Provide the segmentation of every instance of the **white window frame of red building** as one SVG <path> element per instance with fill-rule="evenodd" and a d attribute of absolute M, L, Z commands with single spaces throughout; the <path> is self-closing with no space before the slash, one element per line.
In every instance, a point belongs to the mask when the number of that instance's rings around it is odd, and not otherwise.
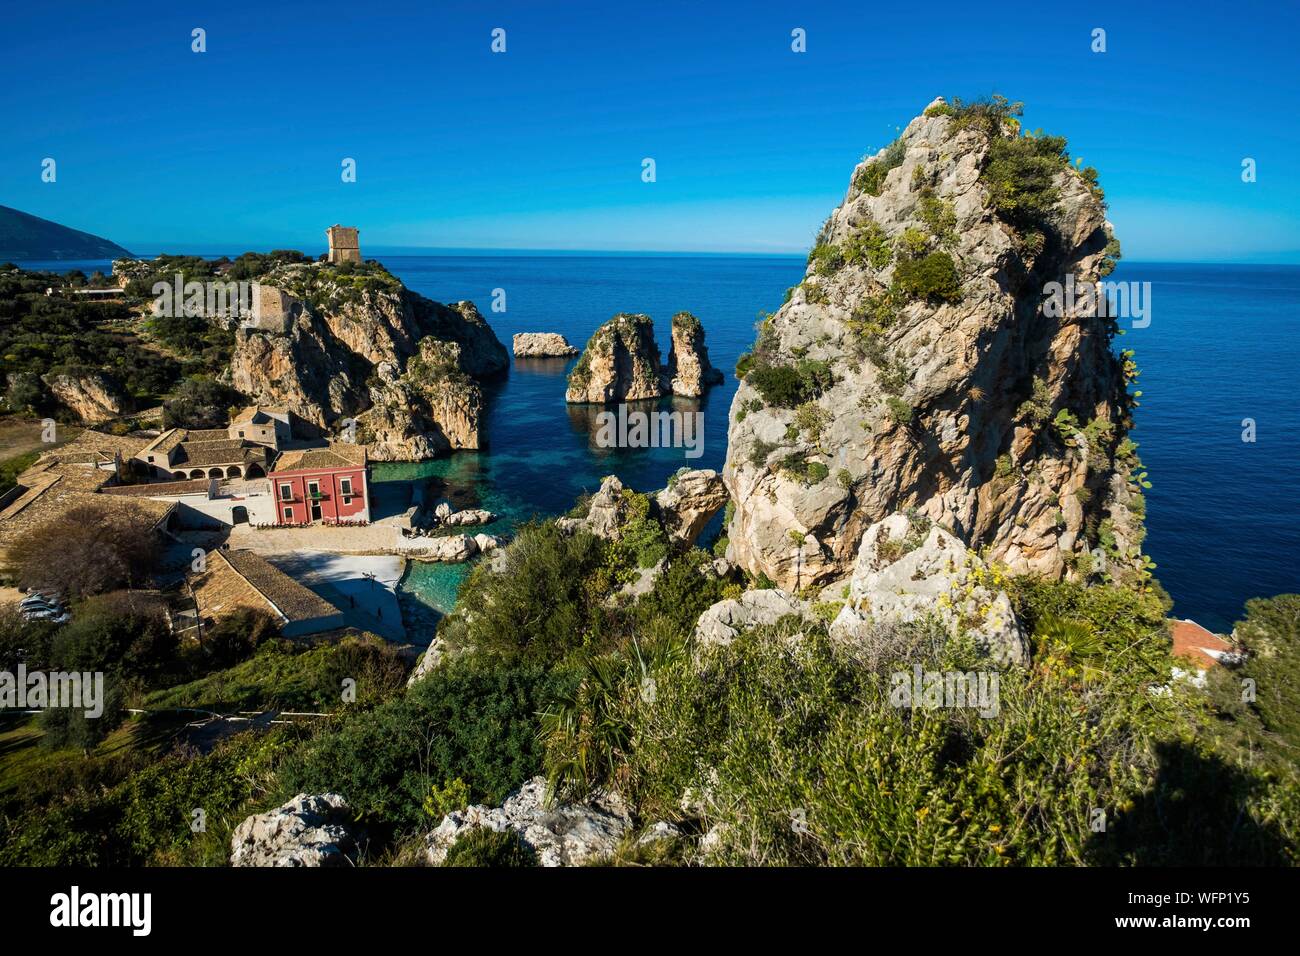
<path fill-rule="evenodd" d="M 352 497 L 355 493 L 352 488 L 352 480 L 351 476 L 343 476 L 339 478 L 340 494 L 346 497 Z"/>
<path fill-rule="evenodd" d="M 292 482 L 280 482 L 280 500 L 285 501 L 291 501 L 293 497 L 293 487 Z"/>
<path fill-rule="evenodd" d="M 288 521 L 293 521 L 294 515 L 292 507 L 287 506 L 282 509 L 282 519 Z"/>

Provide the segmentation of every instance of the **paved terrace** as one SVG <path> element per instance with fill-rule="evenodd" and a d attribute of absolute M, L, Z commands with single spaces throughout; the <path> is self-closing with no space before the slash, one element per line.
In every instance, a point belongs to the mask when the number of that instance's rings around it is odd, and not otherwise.
<path fill-rule="evenodd" d="M 437 544 L 442 537 L 404 537 L 396 524 L 377 523 L 364 526 L 326 526 L 254 528 L 246 524 L 238 524 L 231 529 L 228 540 L 230 547 L 249 550 L 264 554 L 287 554 L 305 551 L 318 551 L 344 555 L 390 555 L 412 559 L 439 560 Z M 476 528 L 467 527 L 468 536 L 472 538 Z M 458 534 L 444 537 L 462 537 Z"/>
<path fill-rule="evenodd" d="M 394 556 L 372 556 L 344 555 L 321 552 L 297 552 L 290 554 L 278 553 L 266 554 L 267 561 L 344 612 L 352 626 L 378 634 L 389 640 L 403 641 L 407 638 L 396 593 L 404 568 L 404 560 Z"/>

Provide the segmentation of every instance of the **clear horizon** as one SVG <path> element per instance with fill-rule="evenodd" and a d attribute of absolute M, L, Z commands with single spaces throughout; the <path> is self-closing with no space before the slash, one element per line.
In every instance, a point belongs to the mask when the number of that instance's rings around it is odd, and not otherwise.
<path fill-rule="evenodd" d="M 486 247 L 469 247 L 367 246 L 362 242 L 362 255 L 367 259 L 379 256 L 499 256 L 551 258 L 580 257 L 734 257 L 806 260 L 808 251 L 786 252 L 753 252 L 733 250 L 711 251 L 633 249 L 541 249 Z M 245 252 L 269 253 L 275 249 L 291 249 L 309 255 L 318 255 L 326 252 L 325 243 L 318 247 L 303 245 L 249 247 L 234 243 L 170 244 L 142 243 L 133 248 L 130 243 L 120 243 L 137 257 L 155 257 L 160 254 L 193 255 L 209 258 L 236 256 Z M 1300 262 L 1271 260 L 1251 261 L 1212 259 L 1181 259 L 1135 258 L 1126 256 L 1119 265 L 1211 265 L 1240 266 L 1298 266 Z"/>

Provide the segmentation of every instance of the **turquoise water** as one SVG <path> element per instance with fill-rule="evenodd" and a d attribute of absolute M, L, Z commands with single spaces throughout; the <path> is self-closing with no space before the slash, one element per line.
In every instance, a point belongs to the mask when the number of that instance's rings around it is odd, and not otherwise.
<path fill-rule="evenodd" d="M 439 301 L 474 300 L 508 349 L 514 332 L 557 331 L 580 349 L 597 326 L 619 311 L 645 312 L 653 317 L 665 361 L 672 314 L 690 310 L 703 320 L 712 363 L 729 373 L 740 353 L 751 346 L 759 307 L 777 308 L 787 287 L 799 281 L 805 265 L 800 257 L 643 257 L 467 256 L 423 257 L 379 255 L 380 260 L 409 287 Z M 702 414 L 702 455 L 687 459 L 684 449 L 603 449 L 594 444 L 596 407 L 565 404 L 565 378 L 576 359 L 514 361 L 508 377 L 485 388 L 484 448 L 421 464 L 375 464 L 372 481 L 420 480 L 427 483 L 426 501 L 446 497 L 458 508 L 484 507 L 502 516 L 484 531 L 508 535 L 521 520 L 567 512 L 580 494 L 596 490 L 603 475 L 614 474 L 639 491 L 663 487 L 672 473 L 683 466 L 720 468 L 725 458 L 727 415 L 736 384 L 733 376 L 699 400 L 668 398 L 649 406 Z M 466 567 L 412 562 L 402 588 L 439 612 L 449 611 Z M 490 312 L 494 289 L 505 289 L 506 312 Z"/>
<path fill-rule="evenodd" d="M 1174 612 L 1221 631 L 1230 627 L 1248 598 L 1300 591 L 1300 405 L 1294 394 L 1300 371 L 1300 266 L 1151 264 L 1123 262 L 1111 279 L 1152 282 L 1152 321 L 1148 328 L 1129 331 L 1116 346 L 1135 349 L 1144 393 L 1134 435 L 1154 486 L 1147 494 L 1147 549 L 1159 566 L 1157 575 L 1176 601 Z M 515 331 L 555 331 L 580 348 L 594 329 L 617 311 L 648 312 L 655 320 L 660 344 L 666 353 L 669 319 L 678 310 L 690 310 L 702 319 L 713 364 L 730 374 L 738 355 L 752 345 L 757 312 L 778 308 L 786 288 L 802 278 L 803 259 L 779 257 L 692 256 L 468 255 L 381 255 L 376 256 L 408 286 L 438 301 L 474 300 L 508 348 Z M 483 506 L 503 516 L 489 531 L 503 534 L 530 516 L 560 514 L 612 472 L 639 491 L 659 488 L 681 466 L 720 468 L 724 459 L 728 410 L 736 385 L 733 375 L 698 402 L 665 399 L 660 405 L 704 413 L 703 457 L 688 461 L 680 449 L 599 449 L 592 443 L 594 409 L 566 406 L 563 396 L 569 360 L 515 362 L 507 378 L 485 389 L 485 447 L 426 464 L 376 464 L 375 481 L 421 480 L 430 483 L 431 497 L 449 497 L 458 507 Z M 466 567 L 412 563 L 402 588 L 439 611 L 449 610 Z M 109 270 L 109 262 L 63 263 L 48 267 Z M 1256 420 L 1257 441 L 1242 442 L 1242 420 Z M 506 312 L 491 311 L 495 289 L 505 290 Z"/>

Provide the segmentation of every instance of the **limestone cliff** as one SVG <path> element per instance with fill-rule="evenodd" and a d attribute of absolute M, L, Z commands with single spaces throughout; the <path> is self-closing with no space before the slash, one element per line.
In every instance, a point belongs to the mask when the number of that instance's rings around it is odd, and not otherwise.
<path fill-rule="evenodd" d="M 91 369 L 71 369 L 49 374 L 43 379 L 51 394 L 58 402 L 72 411 L 84 424 L 98 424 L 117 417 L 123 411 L 126 399 L 124 391 L 118 383 L 104 373 Z"/>
<path fill-rule="evenodd" d="M 326 429 L 337 427 L 344 418 L 357 417 L 374 459 L 423 459 L 446 449 L 479 447 L 480 380 L 506 370 L 507 352 L 472 303 L 439 304 L 412 292 L 376 264 L 338 267 L 315 263 L 280 267 L 260 280 L 262 287 L 278 290 L 278 305 L 237 329 L 229 380 L 233 386 L 257 403 L 286 405 L 304 419 Z"/>
<path fill-rule="evenodd" d="M 743 567 L 792 590 L 841 578 L 852 568 L 866 529 L 892 512 L 912 510 L 1015 571 L 1081 578 L 1143 576 L 1142 502 L 1130 426 L 1132 362 L 1111 350 L 1114 320 L 1097 314 L 1095 302 L 1057 312 L 1043 307 L 1049 282 L 1093 282 L 1108 273 L 1117 255 L 1094 172 L 1071 165 L 1062 139 L 1019 135 L 1016 107 L 1000 101 L 963 107 L 936 100 L 890 146 L 856 167 L 848 192 L 819 234 L 804 280 L 762 325 L 755 348 L 736 367 L 744 377 L 732 404 L 725 479 L 734 503 L 729 556 Z"/>
<path fill-rule="evenodd" d="M 698 318 L 688 312 L 680 312 L 673 316 L 671 327 L 671 345 L 668 364 L 665 374 L 671 394 L 682 397 L 699 397 L 711 385 L 719 384 L 724 380 L 721 371 L 712 367 L 709 361 L 707 348 L 704 343 L 704 329 Z"/>
<path fill-rule="evenodd" d="M 370 457 L 375 460 L 422 460 L 448 449 L 477 449 L 480 445 L 479 416 L 482 402 L 480 385 L 461 369 L 459 343 L 430 338 L 421 339 L 418 354 L 410 359 L 402 375 L 392 376 L 389 363 L 382 363 L 370 392 L 371 408 L 358 418 L 362 433 L 358 437 L 369 444 Z"/>

